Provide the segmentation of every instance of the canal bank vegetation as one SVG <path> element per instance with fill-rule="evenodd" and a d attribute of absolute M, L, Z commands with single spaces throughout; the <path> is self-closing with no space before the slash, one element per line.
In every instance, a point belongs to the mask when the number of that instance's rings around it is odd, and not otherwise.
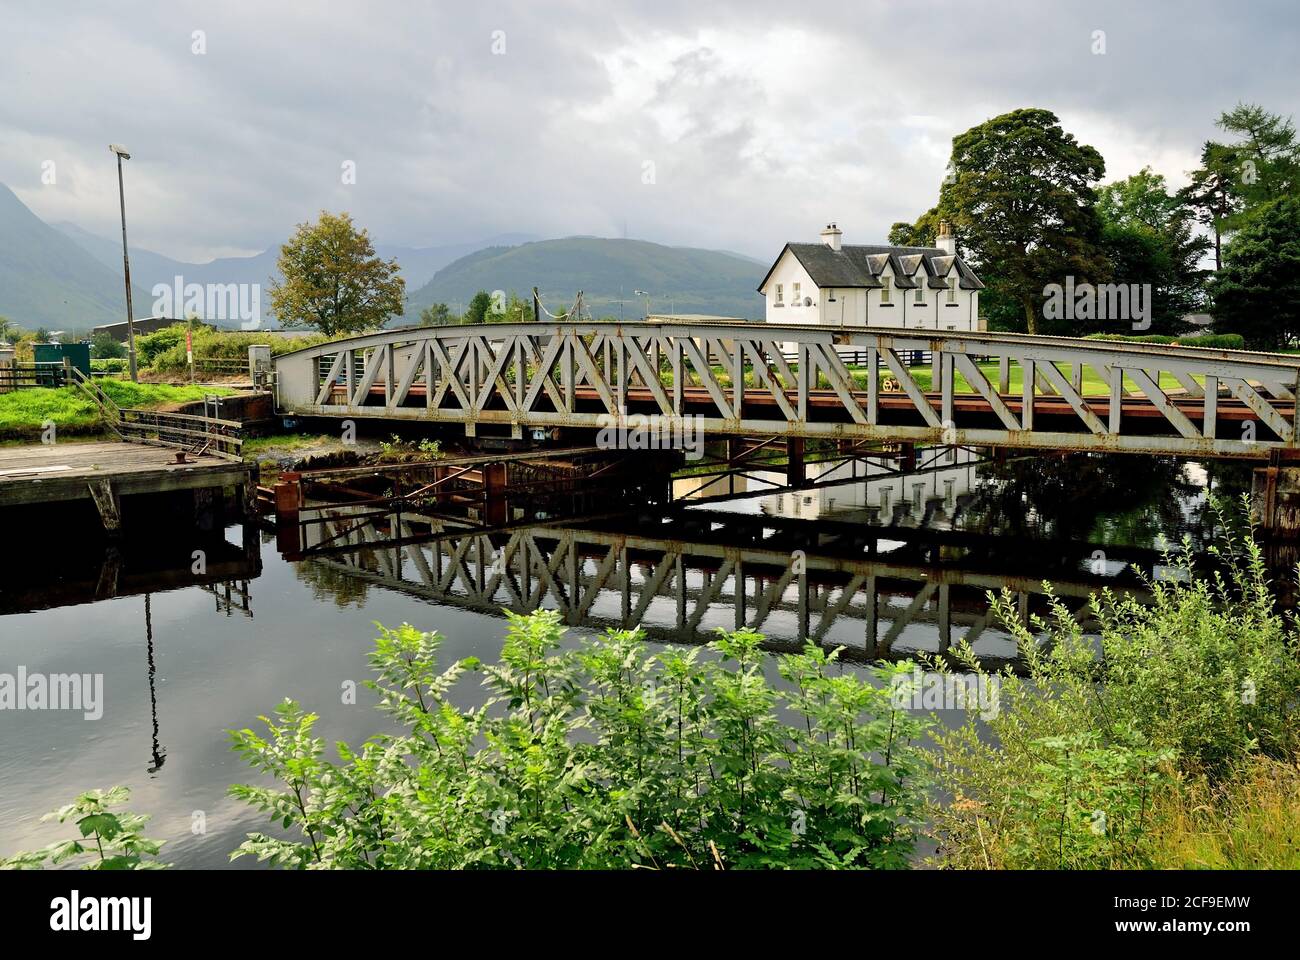
<path fill-rule="evenodd" d="M 436 661 L 441 637 L 406 625 L 381 632 L 372 660 L 381 707 L 406 732 L 375 737 L 356 750 L 340 745 L 338 763 L 324 760 L 324 743 L 311 733 L 316 717 L 292 702 L 281 705 L 262 733 L 247 729 L 233 733 L 234 746 L 254 768 L 277 781 L 276 786 L 240 785 L 231 790 L 299 839 L 252 835 L 235 854 L 291 867 L 408 868 L 882 868 L 906 866 L 920 825 L 925 767 L 918 742 L 926 722 L 892 706 L 888 680 L 901 668 L 883 665 L 874 671 L 879 684 L 837 669 L 835 655 L 813 646 L 778 658 L 779 687 L 764 674 L 760 635 L 745 631 L 721 634 L 707 649 L 650 651 L 637 633 L 614 631 L 573 651 L 559 652 L 564 629 L 554 611 L 511 617 L 505 642 L 495 665 L 467 659 L 440 670 Z M 474 707 L 458 707 L 452 693 L 477 680 L 485 694 Z"/>
<path fill-rule="evenodd" d="M 57 434 L 65 437 L 101 435 L 105 430 L 96 405 L 84 391 L 77 387 L 65 387 L 18 390 L 0 394 L 0 441 L 31 441 L 40 439 L 47 423 L 54 423 Z M 105 379 L 98 382 L 106 394 L 121 408 L 159 409 L 203 399 L 207 395 L 229 395 L 233 390 L 209 386 L 176 386 Z"/>
<path fill-rule="evenodd" d="M 299 336 L 268 335 L 266 331 L 240 331 L 218 330 L 203 324 L 177 323 L 137 338 L 138 359 L 142 367 L 159 374 L 187 375 L 189 370 L 186 343 L 187 329 L 191 333 L 194 357 L 198 360 L 215 360 L 236 361 L 247 365 L 249 346 L 269 345 L 273 357 L 324 342 L 329 338 L 321 334 L 305 332 Z"/>
<path fill-rule="evenodd" d="M 1084 636 L 1075 615 L 1054 599 L 1050 617 L 1021 621 L 1006 593 L 995 600 L 995 611 L 1020 644 L 1025 673 L 1000 673 L 1000 710 L 987 724 L 993 738 L 983 737 L 973 718 L 955 730 L 935 731 L 937 782 L 950 801 L 930 804 L 940 865 L 970 868 L 1300 867 L 1293 830 L 1300 821 L 1300 796 L 1293 792 L 1300 741 L 1300 644 L 1295 627 L 1276 612 L 1260 548 L 1252 536 L 1227 533 L 1216 551 L 1226 569 L 1209 577 L 1196 575 L 1187 550 L 1173 561 L 1176 579 L 1151 582 L 1148 603 L 1104 593 L 1092 602 L 1101 627 L 1098 642 Z M 957 652 L 965 668 L 986 677 L 969 647 Z"/>
<path fill-rule="evenodd" d="M 772 657 L 752 631 L 724 632 L 706 649 L 648 649 L 638 632 L 613 631 L 573 648 L 554 611 L 511 616 L 499 659 L 438 664 L 441 637 L 406 624 L 380 632 L 370 658 L 379 708 L 397 731 L 329 749 L 315 733 L 316 715 L 288 700 L 255 729 L 232 731 L 232 745 L 260 776 L 230 793 L 268 816 L 272 829 L 250 836 L 233 854 L 288 868 L 508 868 L 561 869 L 903 868 L 918 865 L 917 841 L 928 834 L 937 846 L 927 865 L 953 869 L 1300 868 L 1300 640 L 1294 619 L 1278 613 L 1262 555 L 1249 528 L 1234 531 L 1221 507 L 1217 573 L 1193 569 L 1189 553 L 1170 558 L 1171 577 L 1152 582 L 1143 601 L 1103 594 L 1093 599 L 1100 633 L 1087 637 L 1074 613 L 1053 600 L 1048 616 L 1023 621 L 1006 595 L 994 598 L 995 611 L 1022 647 L 1021 669 L 987 672 L 964 646 L 953 662 L 922 659 L 920 666 L 942 675 L 970 671 L 952 688 L 994 691 L 995 700 L 967 698 L 970 721 L 946 728 L 907 708 L 911 661 L 850 672 L 819 646 Z M 134 866 L 155 865 L 156 842 L 140 840 L 141 820 L 86 806 L 125 800 L 121 791 L 85 795 L 64 811 L 82 836 L 0 864 L 25 868 L 77 857 L 104 866 L 84 838 L 130 831 Z"/>

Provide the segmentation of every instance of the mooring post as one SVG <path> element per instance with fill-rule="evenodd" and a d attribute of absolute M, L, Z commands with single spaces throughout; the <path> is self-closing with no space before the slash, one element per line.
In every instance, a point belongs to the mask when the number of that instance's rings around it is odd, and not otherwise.
<path fill-rule="evenodd" d="M 302 503 L 301 474 L 297 472 L 282 472 L 273 489 L 276 514 L 277 547 L 281 552 L 294 556 L 299 555 L 302 550 L 300 516 Z"/>
<path fill-rule="evenodd" d="M 483 470 L 485 501 L 485 519 L 489 525 L 498 526 L 505 524 L 508 519 L 507 501 L 505 495 L 507 484 L 507 464 L 503 462 L 486 464 Z"/>

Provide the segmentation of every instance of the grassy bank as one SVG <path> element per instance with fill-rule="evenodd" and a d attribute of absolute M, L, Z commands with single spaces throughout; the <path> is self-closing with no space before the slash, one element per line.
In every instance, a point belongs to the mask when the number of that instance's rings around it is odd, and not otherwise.
<path fill-rule="evenodd" d="M 26 389 L 0 394 L 0 440 L 38 440 L 46 423 L 53 423 L 58 434 L 67 437 L 99 435 L 104 430 L 97 408 L 84 392 L 75 387 Z M 154 409 L 202 399 L 206 395 L 226 395 L 234 391 L 206 386 L 174 386 L 159 384 L 138 384 L 127 381 L 103 380 L 101 385 L 105 393 L 121 407 Z"/>

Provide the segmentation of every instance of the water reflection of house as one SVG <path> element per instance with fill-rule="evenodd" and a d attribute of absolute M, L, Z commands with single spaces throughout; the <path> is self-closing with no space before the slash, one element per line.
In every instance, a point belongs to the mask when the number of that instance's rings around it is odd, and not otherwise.
<path fill-rule="evenodd" d="M 775 494 L 761 498 L 759 504 L 762 512 L 769 515 L 811 519 L 834 513 L 865 510 L 878 513 L 882 522 L 907 523 L 927 520 L 931 523 L 952 517 L 960 497 L 973 489 L 977 480 L 977 454 L 966 449 L 955 448 L 933 453 L 935 460 L 929 470 L 912 474 L 900 474 L 874 461 L 856 461 L 845 463 L 807 464 L 808 480 L 815 482 L 824 480 L 834 485 Z M 784 483 L 784 474 L 766 473 L 758 476 L 777 484 Z"/>

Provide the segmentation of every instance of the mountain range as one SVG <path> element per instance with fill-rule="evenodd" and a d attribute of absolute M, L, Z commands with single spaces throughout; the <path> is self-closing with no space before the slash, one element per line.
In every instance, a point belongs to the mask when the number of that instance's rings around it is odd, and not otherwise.
<path fill-rule="evenodd" d="M 580 289 L 590 315 L 639 317 L 645 313 L 704 313 L 743 317 L 762 316 L 762 300 L 754 291 L 766 270 L 766 263 L 728 252 L 669 246 L 638 240 L 579 237 L 545 240 L 524 234 L 503 234 L 471 242 L 425 247 L 376 244 L 376 252 L 386 259 L 397 259 L 407 283 L 408 303 L 400 323 L 414 323 L 423 308 L 440 301 L 460 313 L 478 290 L 514 292 L 526 297 L 535 285 L 549 310 L 567 309 Z M 124 318 L 121 238 L 96 235 L 71 222 L 45 223 L 0 183 L 0 315 L 21 326 L 80 331 Z M 278 247 L 251 256 L 219 258 L 205 263 L 189 263 L 132 245 L 130 255 L 135 316 L 151 316 L 156 283 L 171 288 L 179 275 L 185 284 L 261 284 L 263 314 L 269 313 L 266 288 L 277 275 Z"/>
<path fill-rule="evenodd" d="M 581 237 L 535 241 L 510 247 L 489 247 L 463 257 L 438 271 L 431 280 L 409 296 L 408 315 L 413 315 L 434 302 L 446 302 L 454 312 L 462 312 L 477 290 L 513 292 L 526 298 L 536 285 L 542 301 L 553 313 L 571 306 L 578 290 L 583 292 L 586 309 L 593 317 L 639 317 L 648 313 L 707 314 L 745 318 L 762 318 L 763 300 L 755 291 L 769 265 L 753 259 L 726 252 L 694 248 L 666 246 L 642 240 Z"/>

